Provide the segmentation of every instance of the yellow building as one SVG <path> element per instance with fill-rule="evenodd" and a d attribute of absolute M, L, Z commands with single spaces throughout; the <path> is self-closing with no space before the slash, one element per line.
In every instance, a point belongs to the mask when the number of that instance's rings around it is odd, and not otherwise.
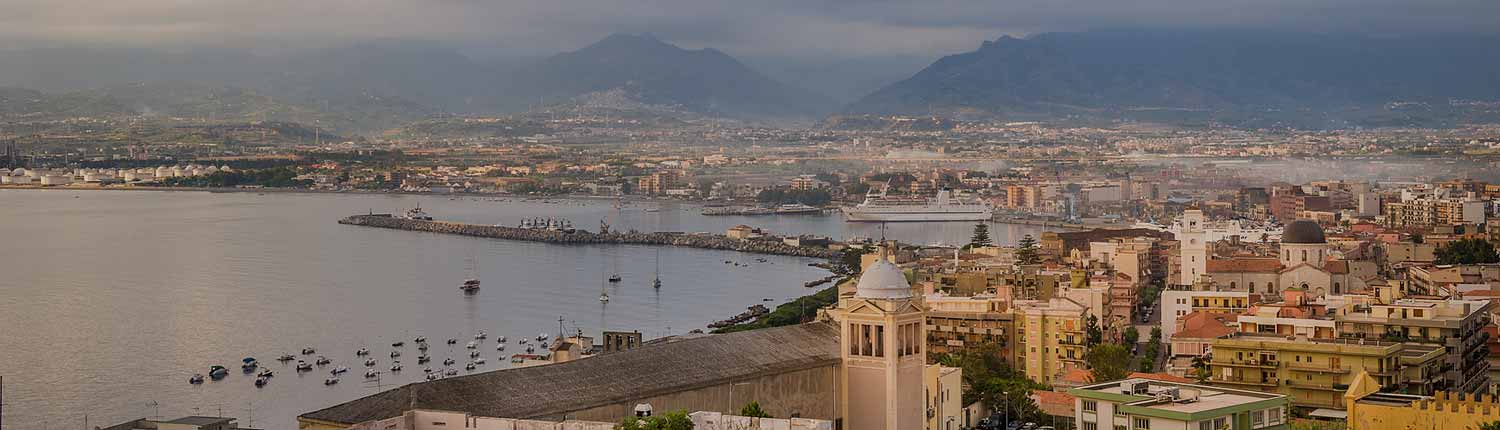
<path fill-rule="evenodd" d="M 961 395 L 961 369 L 932 364 L 925 367 L 924 378 L 926 402 L 926 430 L 955 430 L 968 427 L 969 423 L 964 422 L 962 415 L 963 407 Z"/>
<path fill-rule="evenodd" d="M 1278 335 L 1241 332 L 1212 341 L 1211 384 L 1229 387 L 1287 394 L 1296 406 L 1339 409 L 1344 407 L 1342 393 L 1362 374 L 1372 375 L 1377 384 L 1384 387 L 1422 391 L 1430 388 L 1429 382 L 1439 374 L 1444 352 L 1440 346 L 1367 340 L 1290 338 Z"/>
<path fill-rule="evenodd" d="M 1037 382 L 1047 384 L 1068 370 L 1085 368 L 1086 342 L 1085 322 L 1088 310 L 1085 306 L 1066 298 L 1055 298 L 1048 301 L 1019 301 L 1015 302 L 1016 334 L 1017 343 L 1014 348 L 1017 370 L 1022 371 L 1030 379 Z"/>
<path fill-rule="evenodd" d="M 1479 430 L 1481 425 L 1500 421 L 1500 405 L 1495 397 L 1480 394 L 1467 396 L 1448 392 L 1439 393 L 1435 396 L 1423 396 L 1380 392 L 1379 384 L 1371 375 L 1360 373 L 1355 381 L 1342 396 L 1346 406 L 1348 430 Z"/>

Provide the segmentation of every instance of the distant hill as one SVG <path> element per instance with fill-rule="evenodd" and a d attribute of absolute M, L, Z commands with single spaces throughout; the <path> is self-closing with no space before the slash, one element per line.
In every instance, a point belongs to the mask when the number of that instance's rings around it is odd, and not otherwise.
<path fill-rule="evenodd" d="M 0 88 L 0 121 L 42 121 L 83 117 L 106 118 L 132 118 L 165 122 L 242 123 L 265 121 L 284 121 L 340 132 L 377 130 L 431 116 L 436 113 L 427 108 L 399 98 L 368 95 L 336 99 L 323 99 L 316 105 L 309 105 L 286 99 L 281 99 L 238 87 L 182 82 L 152 82 L 119 85 L 62 93 L 45 93 L 29 89 Z"/>
<path fill-rule="evenodd" d="M 1002 37 L 971 52 L 944 57 L 909 78 L 880 89 L 845 108 L 847 114 L 925 114 L 932 112 L 953 116 L 1053 119 L 1081 116 L 1153 118 L 1163 120 L 1243 120 L 1254 117 L 1306 116 L 1308 112 L 1318 113 L 1316 121 L 1364 120 L 1395 116 L 1398 123 L 1410 114 L 1383 110 L 1387 103 L 1410 101 L 1446 106 L 1451 98 L 1500 101 L 1500 38 L 1481 36 L 1378 37 L 1217 31 L 1173 32 L 1137 31 L 1097 31 L 1093 32 L 1040 34 L 1026 39 Z"/>
<path fill-rule="evenodd" d="M 440 44 L 396 41 L 368 42 L 346 46 L 268 53 L 227 49 L 174 52 L 129 48 L 81 47 L 48 47 L 0 51 L 0 87 L 39 89 L 52 98 L 47 112 L 151 112 L 196 117 L 285 111 L 287 121 L 324 120 L 325 126 L 361 133 L 378 132 L 441 114 L 486 116 L 517 113 L 544 106 L 567 105 L 629 110 L 643 106 L 654 112 L 679 112 L 749 118 L 814 118 L 838 107 L 834 103 L 814 93 L 778 82 L 715 49 L 686 50 L 646 35 L 614 35 L 578 50 L 532 60 L 480 61 Z M 102 106 L 63 105 L 62 95 L 81 101 L 116 103 Z M 0 110 L 37 108 L 37 106 L 0 106 Z M 213 94 L 242 100 L 216 99 L 204 98 Z"/>
<path fill-rule="evenodd" d="M 596 93 L 622 94 L 641 103 L 682 109 L 695 112 L 760 117 L 805 117 L 824 112 L 832 107 L 832 102 L 803 90 L 776 81 L 750 68 L 731 56 L 714 49 L 687 50 L 646 35 L 616 34 L 576 51 L 558 54 L 531 65 L 519 67 L 505 80 L 513 101 L 530 104 L 550 104 L 562 99 L 585 103 Z"/>

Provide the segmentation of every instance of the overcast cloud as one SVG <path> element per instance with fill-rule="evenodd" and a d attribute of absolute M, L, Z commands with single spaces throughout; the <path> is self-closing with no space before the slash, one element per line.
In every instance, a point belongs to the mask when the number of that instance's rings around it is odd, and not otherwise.
<path fill-rule="evenodd" d="M 870 0 L 0 0 L 0 41 L 104 43 L 160 47 L 316 46 L 376 39 L 407 39 L 449 42 L 459 46 L 521 54 L 543 54 L 578 48 L 613 32 L 650 33 L 686 47 L 716 47 L 737 55 L 805 57 L 929 54 L 968 51 L 997 36 L 1102 28 L 1227 28 L 1360 33 L 1497 32 L 1500 0 L 947 0 L 920 1 Z"/>

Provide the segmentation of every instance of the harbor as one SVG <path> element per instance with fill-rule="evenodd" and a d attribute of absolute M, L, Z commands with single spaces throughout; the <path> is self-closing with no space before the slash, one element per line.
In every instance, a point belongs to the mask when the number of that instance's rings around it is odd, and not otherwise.
<path fill-rule="evenodd" d="M 546 243 L 337 225 L 331 221 L 376 207 L 397 211 L 419 206 L 438 218 L 516 225 L 521 219 L 543 217 L 597 220 L 610 210 L 608 202 L 591 205 L 391 196 L 276 193 L 150 193 L 2 191 L 5 216 L 27 222 L 0 226 L 7 247 L 0 252 L 8 270 L 0 280 L 0 327 L 30 327 L 0 338 L 0 361 L 5 369 L 5 430 L 30 430 L 81 425 L 86 410 L 92 423 L 120 422 L 145 416 L 221 415 L 241 418 L 241 424 L 268 430 L 295 429 L 295 414 L 426 379 L 426 367 L 465 375 L 508 368 L 517 355 L 529 356 L 517 337 L 528 336 L 540 356 L 539 333 L 557 334 L 558 318 L 596 338 L 603 330 L 640 331 L 646 339 L 685 334 L 764 302 L 770 308 L 809 293 L 803 284 L 827 275 L 827 270 L 807 265 L 823 259 L 677 246 Z M 633 229 L 707 230 L 694 212 L 666 209 L 660 212 L 627 211 L 620 225 Z M 490 334 L 471 359 L 465 345 L 481 330 Z M 480 292 L 465 295 L 459 287 L 468 277 L 483 280 Z M 431 362 L 419 364 L 418 336 L 426 336 Z M 254 373 L 243 373 L 244 357 L 258 360 Z M 227 368 L 222 380 L 208 378 L 214 365 Z M 335 383 L 324 385 L 339 367 L 350 369 Z M 254 383 L 265 369 L 273 374 L 261 388 Z M 405 342 L 401 357 L 390 357 L 395 342 Z M 499 335 L 510 337 L 506 351 L 497 351 Z M 602 286 L 612 298 L 606 305 L 597 300 Z M 65 398 L 50 395 L 60 389 L 82 394 Z M 472 371 L 464 369 L 477 357 L 486 360 Z M 193 374 L 204 374 L 204 384 L 190 384 Z M 620 275 L 619 283 L 606 283 L 607 275 Z M 296 359 L 312 367 L 298 373 Z M 296 358 L 286 363 L 276 360 L 285 353 Z M 320 354 L 331 362 L 318 367 Z"/>

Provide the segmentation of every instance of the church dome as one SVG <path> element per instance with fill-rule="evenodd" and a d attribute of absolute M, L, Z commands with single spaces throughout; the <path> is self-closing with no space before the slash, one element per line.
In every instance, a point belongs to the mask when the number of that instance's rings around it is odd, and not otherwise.
<path fill-rule="evenodd" d="M 1285 244 L 1322 244 L 1327 242 L 1322 228 L 1317 222 L 1309 220 L 1296 220 L 1287 226 L 1284 231 L 1281 242 Z"/>
<path fill-rule="evenodd" d="M 912 297 L 911 287 L 901 269 L 887 259 L 883 252 L 880 258 L 870 265 L 864 272 L 857 283 L 855 297 L 871 299 L 899 299 Z"/>

